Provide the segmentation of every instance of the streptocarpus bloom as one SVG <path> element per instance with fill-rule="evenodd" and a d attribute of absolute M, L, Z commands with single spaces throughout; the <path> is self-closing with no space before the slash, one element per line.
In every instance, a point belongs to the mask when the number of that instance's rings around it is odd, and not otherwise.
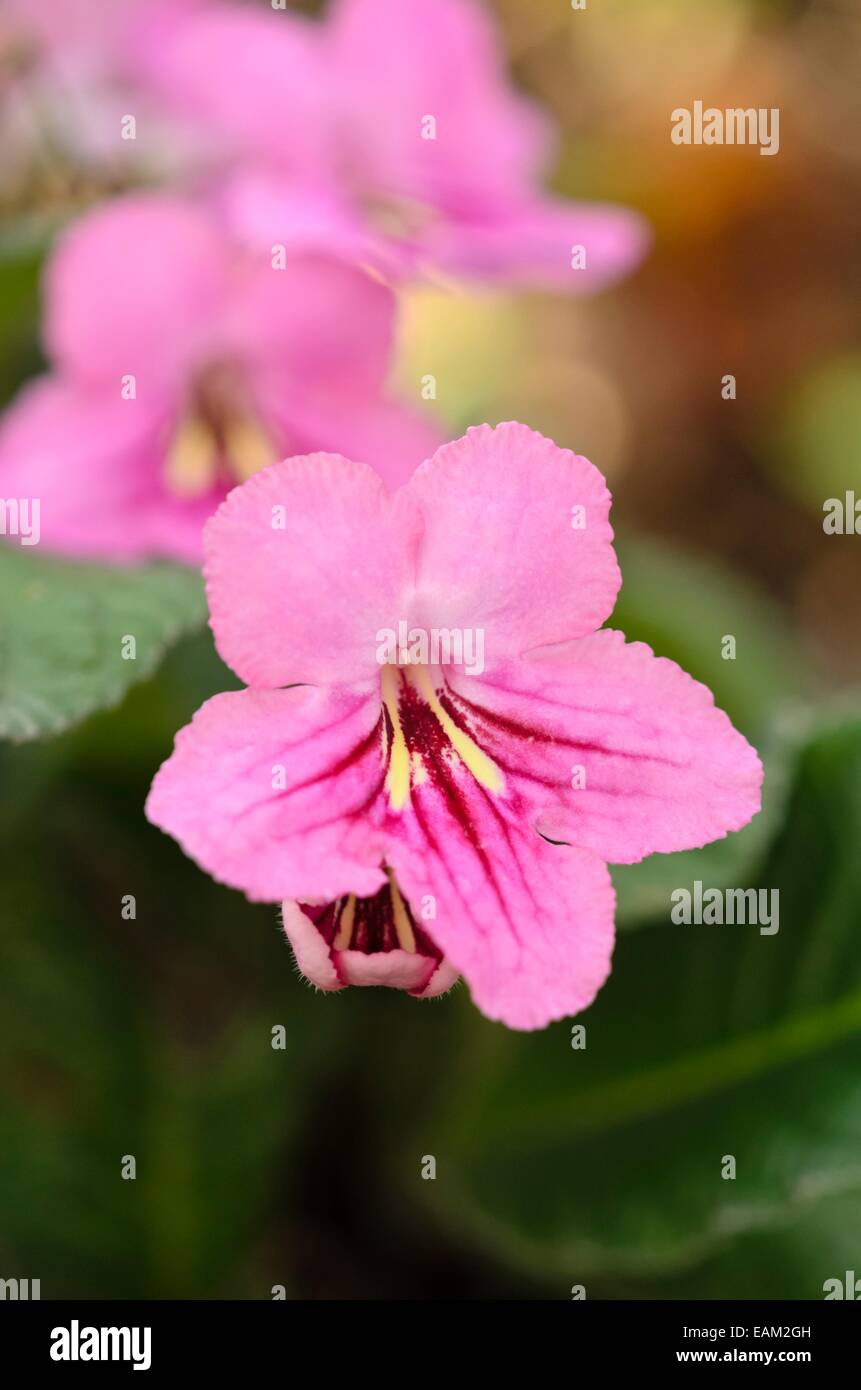
<path fill-rule="evenodd" d="M 284 455 L 318 448 L 347 450 L 379 468 L 393 485 L 402 482 L 440 440 L 428 421 L 387 398 L 385 388 L 393 343 L 395 298 L 381 282 L 343 263 L 308 256 L 262 257 L 237 248 L 213 219 L 198 206 L 167 195 L 140 194 L 117 199 L 85 216 L 66 233 L 47 268 L 44 337 L 53 372 L 23 389 L 0 424 L 0 492 L 41 498 L 42 542 L 51 549 L 124 561 L 155 554 L 200 563 L 202 525 L 235 483 Z"/>
<path fill-rule="evenodd" d="M 207 0 L 150 0 L 144 7 L 134 0 L 66 0 L 60 5 L 41 5 L 29 0 L 0 0 L 0 140 L 3 150 L 0 195 L 5 204 L 26 198 L 28 209 L 63 195 L 80 195 L 82 181 L 110 184 L 146 167 L 150 174 L 175 167 L 179 131 L 166 128 L 132 71 L 144 69 L 143 53 L 155 55 L 169 43 L 171 25 L 203 7 Z M 123 124 L 132 114 L 140 121 L 147 138 L 132 141 L 122 137 Z"/>
<path fill-rule="evenodd" d="M 497 280 L 580 290 L 597 289 L 640 261 L 648 240 L 643 219 L 618 206 L 572 202 L 545 194 L 541 186 L 554 146 L 548 121 L 509 84 L 491 16 L 474 0 L 334 0 L 321 23 L 296 15 L 215 7 L 177 27 L 146 75 L 172 111 L 219 135 L 219 148 L 238 172 L 224 199 L 238 228 L 267 245 L 291 237 L 400 274 L 427 268 Z"/>
<path fill-rule="evenodd" d="M 257 901 L 284 901 L 284 922 L 303 971 L 323 988 L 376 981 L 434 994 L 457 970 L 485 1014 L 517 1028 L 535 1028 L 587 1006 L 609 972 L 615 901 L 606 863 L 699 846 L 743 826 L 758 810 L 762 766 L 703 685 L 618 632 L 598 629 L 613 609 L 620 580 L 608 518 L 610 497 L 601 474 L 588 462 L 519 424 L 474 428 L 419 467 L 409 483 L 391 495 L 371 469 L 332 455 L 297 458 L 272 466 L 232 492 L 205 530 L 205 565 L 212 625 L 220 653 L 250 688 L 213 697 L 200 709 L 153 782 L 146 813 L 211 874 Z"/>

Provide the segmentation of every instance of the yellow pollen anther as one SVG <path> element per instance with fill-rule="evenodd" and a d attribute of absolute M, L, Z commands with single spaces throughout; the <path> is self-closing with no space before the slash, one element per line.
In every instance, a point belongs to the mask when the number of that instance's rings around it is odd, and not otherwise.
<path fill-rule="evenodd" d="M 171 492 L 180 497 L 191 499 L 202 496 L 214 486 L 217 476 L 219 455 L 217 442 L 211 430 L 205 422 L 191 415 L 181 423 L 169 447 L 165 468 L 165 481 Z"/>
<path fill-rule="evenodd" d="M 389 765 L 385 785 L 388 792 L 391 810 L 402 810 L 409 798 L 410 784 L 410 758 L 398 710 L 399 675 L 396 667 L 385 665 L 381 674 L 381 687 L 383 702 L 388 712 L 393 730 L 391 748 L 389 752 Z"/>
<path fill-rule="evenodd" d="M 413 929 L 403 900 L 391 871 L 387 868 L 393 911 L 394 923 L 399 945 L 402 950 L 411 954 L 416 953 L 416 944 Z"/>
<path fill-rule="evenodd" d="M 333 950 L 343 950 L 349 948 L 352 937 L 356 906 L 356 898 L 352 893 L 348 898 L 341 915 L 337 934 L 333 944 Z"/>
<path fill-rule="evenodd" d="M 501 793 L 505 786 L 505 780 L 501 771 L 467 733 L 455 724 L 440 702 L 427 668 L 422 666 L 411 668 L 411 678 L 441 725 L 451 744 L 468 770 L 483 787 L 495 793 Z"/>
<path fill-rule="evenodd" d="M 220 471 L 226 469 L 231 479 L 241 483 L 277 460 L 276 452 L 265 430 L 253 417 L 238 412 L 224 419 L 209 418 L 204 414 L 190 414 L 181 422 L 169 446 L 165 468 L 165 481 L 172 494 L 187 499 L 194 499 L 204 495 L 218 483 Z"/>
<path fill-rule="evenodd" d="M 238 416 L 227 423 L 224 428 L 224 446 L 231 474 L 238 482 L 243 482 L 256 473 L 276 461 L 276 453 L 264 429 L 252 419 L 246 416 Z"/>

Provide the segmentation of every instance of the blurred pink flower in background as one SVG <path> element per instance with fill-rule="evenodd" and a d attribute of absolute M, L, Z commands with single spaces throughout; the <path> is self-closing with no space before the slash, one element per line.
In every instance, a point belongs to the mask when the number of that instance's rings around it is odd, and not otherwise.
<path fill-rule="evenodd" d="M 637 265 L 649 240 L 643 218 L 621 207 L 568 201 L 542 193 L 541 183 L 554 153 L 551 127 L 535 106 L 510 86 L 491 17 L 473 0 L 335 0 L 320 23 L 290 13 L 213 5 L 173 28 L 170 43 L 141 57 L 147 80 L 175 114 L 193 123 L 209 143 L 212 166 L 227 179 L 218 190 L 238 229 L 257 244 L 291 243 L 323 248 L 398 275 L 429 271 L 571 290 L 596 290 Z M 585 247 L 585 267 L 572 268 L 572 250 Z"/>
<path fill-rule="evenodd" d="M 55 11 L 7 0 L 0 11 L 0 72 L 8 75 L 3 115 L 24 118 L 23 146 L 40 172 L 32 186 L 28 171 L 0 195 L 63 213 L 94 188 L 67 183 L 65 158 L 121 185 L 152 175 L 168 187 L 103 204 L 66 232 L 47 267 L 43 338 L 51 374 L 24 388 L 0 421 L 0 489 L 41 499 L 43 543 L 69 553 L 125 561 L 161 555 L 198 562 L 201 525 L 232 484 L 280 457 L 315 450 L 335 450 L 368 461 L 396 485 L 441 441 L 432 424 L 387 397 L 395 302 L 382 280 L 430 270 L 570 288 L 597 288 L 635 264 L 646 244 L 642 220 L 624 209 L 570 203 L 546 196 L 539 186 L 553 143 L 545 119 L 509 83 L 490 17 L 472 0 L 335 0 L 318 22 L 298 14 L 210 0 L 71 1 Z M 122 117 L 142 123 L 124 147 Z M 585 245 L 585 268 L 572 269 L 572 247 Z M 275 270 L 272 248 L 282 248 L 284 265 Z"/>
<path fill-rule="evenodd" d="M 758 810 L 762 769 L 756 754 L 701 684 L 616 631 L 597 631 L 613 609 L 620 581 L 608 517 L 611 496 L 597 468 L 520 424 L 476 428 L 422 465 L 407 485 L 391 495 L 374 471 L 337 456 L 298 457 L 266 469 L 230 495 L 206 528 L 206 575 L 212 625 L 220 655 L 251 688 L 215 696 L 202 706 L 153 782 L 146 813 L 213 876 L 259 901 L 284 901 L 284 924 L 304 972 L 323 989 L 378 982 L 432 995 L 463 973 L 482 1012 L 513 1027 L 533 1028 L 586 1007 L 609 973 L 615 900 L 606 862 L 632 863 L 651 853 L 695 848 L 744 826 Z M 380 641 L 404 623 L 411 633 L 480 634 L 489 664 L 419 654 L 421 648 L 381 656 Z"/>
<path fill-rule="evenodd" d="M 440 440 L 427 420 L 386 397 L 385 390 L 392 346 L 395 301 L 387 288 L 358 269 L 314 256 L 284 257 L 284 269 L 274 269 L 271 259 L 238 249 L 202 207 L 170 196 L 138 194 L 104 204 L 74 225 L 61 240 L 46 269 L 43 338 L 53 371 L 22 389 L 0 424 L 0 492 L 41 497 L 42 543 L 50 549 L 123 560 L 158 554 L 199 563 L 202 524 L 233 484 L 286 454 L 317 448 L 347 450 L 379 468 L 391 484 L 401 483 Z"/>
<path fill-rule="evenodd" d="M 204 8 L 208 0 L 149 0 L 143 7 L 135 0 L 64 0 L 57 4 L 41 4 L 34 0 L 0 0 L 0 133 L 3 143 L 4 167 L 0 190 L 29 167 L 33 178 L 42 179 L 56 174 L 66 160 L 93 173 L 128 169 L 130 162 L 167 170 L 176 168 L 181 132 L 161 121 L 136 74 L 148 67 L 144 54 L 156 54 L 169 45 L 172 24 Z M 144 123 L 141 141 L 122 140 L 121 121 L 131 115 Z"/>

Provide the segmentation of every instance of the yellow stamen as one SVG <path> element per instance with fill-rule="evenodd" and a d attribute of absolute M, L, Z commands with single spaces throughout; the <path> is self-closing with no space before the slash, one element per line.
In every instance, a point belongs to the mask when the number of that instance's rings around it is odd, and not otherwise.
<path fill-rule="evenodd" d="M 406 952 L 412 954 L 416 952 L 416 944 L 413 929 L 403 900 L 391 871 L 387 867 L 387 875 L 389 880 L 393 911 L 395 928 L 400 948 Z"/>
<path fill-rule="evenodd" d="M 333 949 L 338 950 L 348 949 L 351 942 L 356 908 L 356 898 L 352 893 L 348 898 L 340 918 L 338 931 L 333 944 Z"/>
<path fill-rule="evenodd" d="M 422 666 L 410 668 L 410 676 L 442 727 L 451 744 L 469 771 L 482 786 L 495 793 L 500 793 L 504 790 L 505 782 L 502 772 L 466 732 L 459 728 L 441 705 L 427 668 Z"/>
<path fill-rule="evenodd" d="M 165 480 L 170 491 L 181 497 L 192 499 L 203 495 L 212 488 L 217 478 L 218 462 L 218 447 L 213 433 L 203 421 L 195 417 L 187 417 L 181 424 L 175 434 L 168 451 L 165 469 Z"/>
<path fill-rule="evenodd" d="M 256 473 L 276 461 L 276 454 L 269 438 L 261 426 L 248 416 L 237 416 L 224 425 L 224 447 L 232 476 L 239 482 L 243 482 Z"/>
<path fill-rule="evenodd" d="M 382 668 L 381 679 L 382 698 L 390 718 L 393 732 L 386 783 L 391 808 L 397 811 L 403 809 L 409 797 L 410 785 L 410 757 L 399 715 L 398 705 L 399 673 L 395 667 L 387 665 Z"/>

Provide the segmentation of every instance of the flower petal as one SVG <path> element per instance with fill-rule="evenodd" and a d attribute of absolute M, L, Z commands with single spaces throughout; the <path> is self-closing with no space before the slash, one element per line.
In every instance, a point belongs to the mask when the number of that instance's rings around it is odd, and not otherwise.
<path fill-rule="evenodd" d="M 479 5 L 462 0 L 337 0 L 331 11 L 325 36 L 344 110 L 345 136 L 356 153 L 355 177 L 372 187 L 428 203 L 452 215 L 490 209 L 526 188 L 544 164 L 550 142 L 548 128 L 541 114 L 508 82 L 499 40 L 489 16 Z M 423 133 L 428 116 L 434 119 L 433 139 Z"/>
<path fill-rule="evenodd" d="M 293 950 L 299 970 L 317 988 L 326 992 L 335 992 L 346 987 L 346 981 L 341 980 L 335 967 L 330 946 L 298 902 L 287 900 L 282 903 L 282 922 L 285 933 Z"/>
<path fill-rule="evenodd" d="M 168 196 L 137 194 L 116 199 L 83 216 L 63 237 L 50 262 L 47 275 L 45 346 L 56 363 L 80 381 L 112 386 L 119 396 L 123 375 L 136 374 L 139 399 L 167 389 L 175 392 L 185 374 L 211 347 L 214 323 L 231 285 L 232 261 L 229 247 L 208 217 L 192 205 Z"/>
<path fill-rule="evenodd" d="M 440 966 L 436 959 L 400 950 L 368 954 L 348 949 L 337 953 L 337 966 L 340 976 L 347 985 L 372 986 L 382 986 L 404 990 L 423 996 L 433 977 L 439 974 Z"/>
<path fill-rule="evenodd" d="M 243 285 L 231 326 L 238 354 L 248 365 L 255 398 L 264 419 L 271 425 L 283 456 L 319 451 L 339 453 L 372 465 L 392 488 L 407 481 L 417 466 L 439 446 L 443 435 L 430 417 L 388 398 L 383 390 L 390 369 L 395 297 L 382 283 L 356 268 L 307 256 L 288 258 L 284 269 L 276 272 L 268 265 L 254 270 Z"/>
<path fill-rule="evenodd" d="M 470 983 L 477 1003 L 488 1015 L 518 1027 L 537 1027 L 588 1004 L 608 972 L 613 932 L 613 892 L 605 865 L 589 852 L 551 845 L 531 827 L 530 806 L 516 783 L 489 760 L 486 749 L 472 739 L 469 723 L 449 702 L 445 683 L 434 683 L 427 670 L 395 677 L 391 669 L 381 685 L 386 707 L 388 761 L 385 808 L 386 861 L 411 911 L 414 924 Z"/>
<path fill-rule="evenodd" d="M 714 703 L 711 692 L 666 658 L 656 658 L 644 643 L 627 644 L 622 633 L 609 630 L 535 654 L 522 663 L 508 663 L 475 679 L 453 674 L 449 684 L 458 714 L 469 719 L 473 735 L 533 808 L 531 819 L 545 835 L 592 850 L 611 863 L 632 863 L 651 853 L 694 849 L 746 825 L 759 809 L 762 767 L 754 750 Z"/>
<path fill-rule="evenodd" d="M 332 181 L 297 180 L 281 172 L 257 169 L 241 170 L 224 180 L 217 191 L 217 205 L 233 235 L 243 244 L 271 255 L 272 246 L 283 246 L 287 255 L 321 254 L 354 266 L 369 267 L 389 281 L 398 281 L 415 268 L 415 254 L 403 243 L 395 242 L 373 228 L 364 210 Z"/>
<path fill-rule="evenodd" d="M 249 365 L 253 376 L 268 381 L 270 391 L 287 393 L 288 398 L 302 400 L 308 391 L 329 390 L 337 409 L 337 395 L 374 396 L 384 387 L 390 369 L 394 330 L 395 300 L 390 289 L 358 268 L 309 255 L 286 256 L 283 269 L 274 269 L 269 259 L 250 268 L 232 309 L 229 330 L 236 356 Z"/>
<path fill-rule="evenodd" d="M 608 516 L 611 499 L 603 477 L 592 464 L 521 424 L 509 423 L 493 428 L 486 425 L 470 429 L 463 438 L 442 448 L 418 470 L 406 490 L 420 507 L 424 526 L 416 583 L 415 623 L 432 627 L 482 630 L 489 664 L 545 643 L 559 642 L 594 631 L 612 611 L 620 582 Z"/>
<path fill-rule="evenodd" d="M 209 3 L 197 14 L 172 26 L 169 43 L 147 52 L 146 80 L 170 111 L 209 137 L 212 160 L 221 164 L 228 160 L 257 158 L 293 171 L 318 170 L 326 159 L 328 147 L 328 112 L 333 94 L 322 65 L 319 26 L 298 15 L 265 13 L 250 7 Z"/>
<path fill-rule="evenodd" d="M 392 490 L 407 484 L 417 467 L 434 453 L 441 443 L 441 431 L 429 415 L 410 408 L 401 402 L 383 397 L 358 396 L 354 393 L 341 393 L 334 397 L 329 392 L 306 393 L 301 400 L 294 396 L 267 394 L 269 416 L 277 422 L 284 438 L 292 442 L 291 453 L 300 454 L 319 448 L 370 464 Z"/>
<path fill-rule="evenodd" d="M 644 218 L 623 207 L 537 197 L 530 202 L 499 210 L 492 218 L 452 220 L 435 225 L 429 232 L 425 251 L 430 261 L 455 274 L 466 274 L 491 281 L 504 279 L 507 283 L 575 292 L 597 292 L 635 267 L 645 255 L 651 238 Z"/>
<path fill-rule="evenodd" d="M 121 399 L 120 394 L 77 387 L 48 376 L 25 387 L 5 413 L 0 430 L 0 491 L 2 495 L 40 499 L 41 543 L 46 549 L 82 556 L 128 561 L 159 554 L 196 564 L 200 562 L 203 524 L 223 494 L 220 490 L 191 501 L 170 495 L 163 482 L 164 441 L 170 427 L 169 403 Z"/>
<path fill-rule="evenodd" d="M 426 796 L 420 820 L 404 819 L 409 837 L 390 847 L 386 856 L 415 912 L 432 905 L 435 917 L 422 923 L 453 969 L 465 975 L 476 1005 L 489 1017 L 514 1028 L 535 1029 L 588 1007 L 609 973 L 614 936 L 613 921 L 615 898 L 608 870 L 596 856 L 567 846 L 551 845 L 536 834 L 510 823 L 504 832 L 491 812 L 470 806 L 471 831 L 451 826 L 441 802 L 435 809 Z"/>
<path fill-rule="evenodd" d="M 336 992 L 349 985 L 390 987 L 407 991 L 419 998 L 437 997 L 451 989 L 458 977 L 456 970 L 444 959 L 399 949 L 393 949 L 371 953 L 352 949 L 334 949 L 323 936 L 310 915 L 298 902 L 286 901 L 282 904 L 282 922 L 301 973 L 322 991 Z"/>
<path fill-rule="evenodd" d="M 177 737 L 174 752 L 156 775 L 146 806 L 147 818 L 177 839 L 185 851 L 217 880 L 244 891 L 254 901 L 333 899 L 348 891 L 371 896 L 384 882 L 381 841 L 369 814 L 382 787 L 381 724 L 378 685 L 330 690 L 303 687 L 280 691 L 240 691 L 220 694 L 206 702 Z"/>
<path fill-rule="evenodd" d="M 205 569 L 212 625 L 220 655 L 249 686 L 274 687 L 298 681 L 333 683 L 378 678 L 377 631 L 395 627 L 403 609 L 400 597 L 411 575 L 416 543 L 415 521 L 388 494 L 380 477 L 371 468 L 328 453 L 291 459 L 268 468 L 231 493 L 207 525 L 204 533 Z"/>

